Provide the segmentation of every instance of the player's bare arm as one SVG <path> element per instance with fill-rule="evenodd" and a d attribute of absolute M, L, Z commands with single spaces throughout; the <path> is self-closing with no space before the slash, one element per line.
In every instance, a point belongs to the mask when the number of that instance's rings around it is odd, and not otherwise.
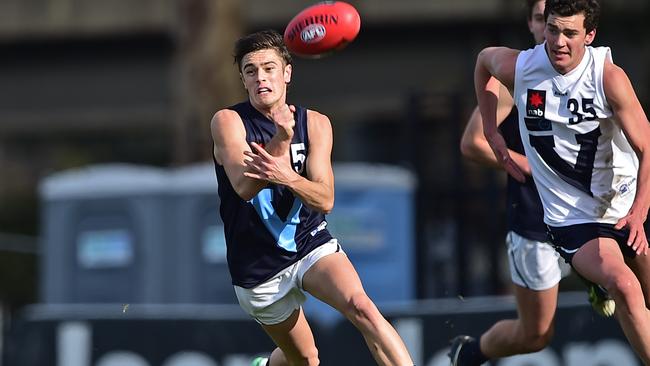
<path fill-rule="evenodd" d="M 324 213 L 329 213 L 333 206 L 334 198 L 333 175 L 330 158 L 332 145 L 332 134 L 331 125 L 327 117 L 314 111 L 308 111 L 307 118 L 310 151 L 306 160 L 307 178 L 300 175 L 293 170 L 287 158 L 283 157 L 275 157 L 268 153 L 257 144 L 251 144 L 254 151 L 245 153 L 248 158 L 245 162 L 250 170 L 244 173 L 248 177 L 286 186 L 304 203 L 311 208 Z"/>
<path fill-rule="evenodd" d="M 249 169 L 245 162 L 247 153 L 251 153 L 251 148 L 246 141 L 246 132 L 240 117 L 235 111 L 225 109 L 217 112 L 211 121 L 211 131 L 214 143 L 214 156 L 218 164 L 223 165 L 230 182 L 237 193 L 243 200 L 251 200 L 268 182 L 256 179 L 246 176 L 245 172 Z M 288 150 L 293 133 L 293 119 L 292 114 L 290 118 L 279 123 L 275 122 L 278 127 L 277 132 L 265 147 L 270 154 L 280 156 L 289 164 Z"/>
<path fill-rule="evenodd" d="M 486 140 L 489 144 L 498 162 L 512 177 L 521 182 L 526 181 L 524 172 L 511 157 L 504 140 L 497 127 L 497 111 L 499 95 L 501 84 L 510 90 L 514 88 L 515 65 L 519 50 L 502 47 L 491 47 L 483 50 L 479 53 L 476 64 L 474 78 L 476 93 L 483 124 L 483 130 Z"/>
<path fill-rule="evenodd" d="M 607 100 L 610 105 L 628 140 L 639 158 L 639 167 L 636 196 L 628 214 L 619 221 L 616 227 L 621 228 L 625 226 L 629 227 L 631 233 L 627 243 L 639 254 L 648 252 L 648 244 L 646 235 L 644 231 L 643 224 L 647 218 L 647 214 L 650 207 L 650 125 L 634 91 L 629 79 L 622 69 L 610 62 L 606 62 L 603 77 L 603 84 Z"/>
<path fill-rule="evenodd" d="M 478 163 L 484 164 L 496 168 L 501 168 L 501 167 L 483 133 L 483 119 L 477 106 L 472 113 L 464 131 L 461 141 L 461 151 L 464 156 Z M 499 127 L 510 113 L 515 104 L 509 91 L 503 85 L 500 87 L 497 111 L 497 116 L 496 122 Z M 526 156 L 509 149 L 508 150 L 510 156 L 521 169 L 528 175 L 530 175 L 530 170 Z"/>

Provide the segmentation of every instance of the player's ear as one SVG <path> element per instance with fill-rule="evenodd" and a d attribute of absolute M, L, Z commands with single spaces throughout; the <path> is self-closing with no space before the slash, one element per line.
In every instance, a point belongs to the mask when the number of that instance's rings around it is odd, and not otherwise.
<path fill-rule="evenodd" d="M 244 79 L 242 72 L 239 72 L 239 76 L 240 80 L 242 83 L 245 89 L 245 87 L 246 87 Z"/>
<path fill-rule="evenodd" d="M 284 67 L 284 80 L 286 84 L 289 84 L 291 80 L 292 72 L 292 66 L 293 65 L 289 64 Z"/>
<path fill-rule="evenodd" d="M 593 41 L 595 38 L 596 33 L 596 29 L 593 29 L 593 30 L 589 32 L 586 34 L 585 43 L 586 45 L 590 45 Z"/>

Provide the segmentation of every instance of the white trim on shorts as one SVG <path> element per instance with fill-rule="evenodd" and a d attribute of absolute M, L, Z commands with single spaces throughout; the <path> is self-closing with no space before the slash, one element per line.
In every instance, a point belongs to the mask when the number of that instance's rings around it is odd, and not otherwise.
<path fill-rule="evenodd" d="M 313 250 L 299 261 L 284 269 L 265 282 L 249 289 L 238 286 L 233 286 L 240 305 L 248 314 L 260 324 L 269 325 L 278 324 L 285 320 L 307 300 L 302 285 L 302 279 L 304 275 L 317 261 L 326 256 L 338 252 L 345 254 L 335 238 Z"/>
<path fill-rule="evenodd" d="M 559 254 L 550 243 L 528 239 L 512 231 L 507 232 L 506 239 L 508 258 L 512 282 L 519 286 L 537 291 L 541 291 L 549 289 L 558 284 L 561 279 L 570 273 L 569 267 L 563 263 Z"/>

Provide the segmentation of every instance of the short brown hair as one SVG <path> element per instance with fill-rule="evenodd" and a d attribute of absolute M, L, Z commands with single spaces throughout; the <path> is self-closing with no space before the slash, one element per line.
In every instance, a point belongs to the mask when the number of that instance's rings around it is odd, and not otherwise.
<path fill-rule="evenodd" d="M 234 51 L 234 60 L 237 65 L 239 70 L 241 71 L 241 62 L 245 55 L 251 52 L 267 49 L 273 49 L 277 51 L 287 66 L 292 63 L 292 58 L 285 44 L 281 35 L 277 31 L 268 29 L 256 32 L 240 38 L 235 44 Z"/>
<path fill-rule="evenodd" d="M 551 14 L 564 17 L 571 16 L 583 13 L 585 18 L 584 23 L 584 27 L 588 33 L 597 28 L 600 15 L 600 6 L 597 0 L 547 0 L 544 13 L 545 19 Z"/>

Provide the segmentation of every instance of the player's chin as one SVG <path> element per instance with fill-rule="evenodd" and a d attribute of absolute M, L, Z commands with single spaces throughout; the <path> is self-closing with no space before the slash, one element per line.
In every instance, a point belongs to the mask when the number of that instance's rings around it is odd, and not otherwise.
<path fill-rule="evenodd" d="M 259 94 L 255 94 L 252 99 L 258 104 L 264 106 L 270 106 L 274 104 L 277 100 L 279 98 L 275 97 L 272 93 L 261 93 Z"/>

